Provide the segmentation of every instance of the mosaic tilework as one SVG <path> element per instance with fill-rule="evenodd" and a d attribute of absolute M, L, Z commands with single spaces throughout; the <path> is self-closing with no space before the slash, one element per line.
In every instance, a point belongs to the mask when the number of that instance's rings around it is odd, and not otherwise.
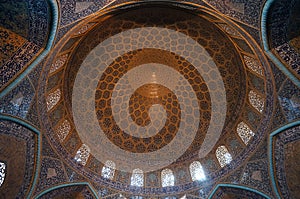
<path fill-rule="evenodd" d="M 180 188 L 176 186 L 171 188 L 166 189 L 167 192 L 177 191 L 176 192 L 180 190 L 188 189 L 193 186 L 189 184 L 185 186 L 183 187 L 185 188 L 181 188 L 180 186 Z M 153 189 L 149 190 L 154 192 L 151 193 L 159 193 L 159 191 L 157 190 L 151 190 Z M 117 184 L 113 184 L 113 186 L 120 187 L 120 185 L 116 183 Z M 228 169 L 224 169 L 222 172 L 223 174 L 225 170 L 225 174 L 227 170 Z M 138 189 L 131 189 L 133 192 L 134 190 L 138 191 Z M 244 46 L 247 51 L 247 47 Z M 127 177 L 127 179 L 130 179 L 130 177 Z M 222 61 L 222 59 L 218 59 L 221 61 Z M 242 43 L 241 45 L 243 45 Z M 147 189 L 146 191 L 148 191 Z M 128 184 L 128 181 L 127 182 Z"/>
<path fill-rule="evenodd" d="M 278 91 L 287 77 L 282 73 L 280 69 L 278 69 L 276 65 L 270 60 L 269 59 L 269 63 L 272 70 L 272 72 L 275 82 L 274 82 L 276 87 L 276 91 Z"/>
<path fill-rule="evenodd" d="M 19 1 L 9 1 L 1 2 L 0 9 L 0 24 L 4 27 L 26 38 L 27 38 L 28 34 L 29 26 L 29 17 L 28 2 L 25 0 L 21 0 Z"/>
<path fill-rule="evenodd" d="M 280 100 L 275 100 L 275 109 L 272 120 L 273 120 L 271 125 L 271 129 L 269 130 L 273 131 L 281 126 L 282 126 L 287 123 L 287 121 L 285 117 L 284 112 L 282 110 L 281 106 L 278 101 Z"/>
<path fill-rule="evenodd" d="M 241 178 L 240 183 L 246 185 L 253 187 L 268 195 L 272 196 L 273 192 L 271 187 L 269 175 L 268 170 L 268 163 L 266 159 L 265 160 L 261 160 L 250 162 L 248 162 L 243 173 Z"/>
<path fill-rule="evenodd" d="M 281 0 L 279 1 L 275 1 L 270 11 L 270 15 L 268 23 L 268 27 L 270 30 L 270 38 L 271 38 L 270 42 L 271 48 L 275 48 L 282 45 L 288 41 L 287 37 L 288 31 L 288 24 L 289 26 L 288 20 L 290 16 L 295 0 Z"/>
<path fill-rule="evenodd" d="M 265 86 L 263 78 L 259 77 L 251 72 L 248 72 L 249 81 L 248 82 L 250 87 L 258 91 L 259 93 L 264 94 L 265 94 Z"/>
<path fill-rule="evenodd" d="M 105 171 L 107 175 L 108 174 L 114 174 L 113 169 L 106 169 L 108 168 L 104 166 L 103 163 L 102 163 L 92 155 L 90 153 L 89 159 L 86 165 L 84 166 L 97 174 L 101 174 L 101 176 L 105 178 L 106 177 L 108 177 L 105 179 L 110 179 L 108 175 L 106 176 L 104 177 L 103 175 Z M 110 176 L 115 176 L 113 175 L 112 175 Z M 111 173 L 108 173 L 109 172 Z"/>
<path fill-rule="evenodd" d="M 4 27 L 27 39 L 29 41 L 33 42 L 40 47 L 44 47 L 47 41 L 48 34 L 50 21 L 50 12 L 47 0 L 20 0 L 16 1 L 11 1 L 1 2 L 0 9 L 0 24 Z"/>
<path fill-rule="evenodd" d="M 242 175 L 243 173 L 245 168 L 245 164 L 243 165 L 230 174 L 229 176 L 221 180 L 222 183 L 239 184 L 240 182 L 241 177 L 242 179 Z"/>
<path fill-rule="evenodd" d="M 256 28 L 254 28 L 243 23 L 237 21 L 236 23 L 249 34 L 251 35 L 251 38 L 252 36 L 254 40 L 259 44 L 261 44 L 260 31 Z"/>
<path fill-rule="evenodd" d="M 37 194 L 44 190 L 53 186 L 67 181 L 66 175 L 64 171 L 62 162 L 58 159 L 43 157 L 41 163 L 41 168 L 38 183 L 36 187 L 35 194 Z"/>
<path fill-rule="evenodd" d="M 228 86 L 232 86 L 232 83 L 229 79 L 228 82 Z M 218 57 L 218 58 L 220 61 L 221 63 L 222 61 L 223 60 L 224 62 L 223 58 L 222 57 Z M 230 97 L 234 96 L 234 94 L 230 95 L 232 94 L 229 94 L 228 97 Z M 236 98 L 232 98 L 232 100 L 231 99 L 227 101 L 229 101 L 236 100 L 234 99 Z M 209 45 L 215 46 L 218 44 L 211 44 Z M 72 78 L 67 78 L 70 79 Z M 203 42 L 205 42 L 204 40 Z M 121 60 L 120 62 L 122 62 Z"/>
<path fill-rule="evenodd" d="M 249 191 L 242 189 L 231 187 L 220 187 L 213 196 L 212 199 L 231 199 L 236 198 L 236 199 L 240 198 L 255 199 L 264 199 L 266 198 L 257 193 L 250 191 Z"/>
<path fill-rule="evenodd" d="M 300 65 L 299 67 L 300 59 L 300 54 L 293 48 L 287 43 L 285 43 L 281 45 L 275 48 L 275 49 L 282 60 L 286 62 L 290 68 L 297 76 L 298 77 L 300 77 Z"/>
<path fill-rule="evenodd" d="M 0 27 L 0 65 L 2 66 L 5 62 L 8 59 L 23 45 L 26 40 L 22 37 L 15 33 L 9 30 L 2 27 Z"/>
<path fill-rule="evenodd" d="M 29 41 L 33 42 L 37 45 L 41 47 L 45 47 L 49 35 L 48 34 L 50 26 L 51 21 L 50 14 L 50 9 L 47 0 L 29 0 L 28 2 L 29 22 L 28 37 L 27 37 Z"/>
<path fill-rule="evenodd" d="M 41 199 L 58 198 L 71 198 L 90 199 L 94 199 L 96 198 L 88 186 L 84 185 L 72 185 L 70 186 L 69 186 L 58 188 L 46 193 L 40 197 Z"/>
<path fill-rule="evenodd" d="M 49 143 L 49 142 L 45 136 L 43 134 L 42 139 L 42 154 L 40 154 L 44 157 L 49 157 L 57 159 L 59 159 L 59 155 L 54 151 Z"/>
<path fill-rule="evenodd" d="M 88 180 L 84 178 L 73 169 L 68 166 L 69 165 L 64 164 L 64 167 L 67 174 L 67 180 L 65 181 L 70 182 L 82 182 Z"/>
<path fill-rule="evenodd" d="M 9 93 L 4 97 L 0 100 L 0 113 L 4 113 L 16 116 L 23 118 L 25 118 L 27 115 L 34 97 L 34 90 L 28 78 L 26 78 Z"/>
<path fill-rule="evenodd" d="M 296 0 L 295 3 L 292 8 L 291 14 L 289 19 L 288 30 L 288 39 L 291 46 L 300 53 L 300 39 L 299 35 L 300 29 L 300 11 L 299 13 L 300 6 L 300 2 Z"/>
<path fill-rule="evenodd" d="M 148 187 L 156 187 L 160 186 L 160 176 L 159 178 L 160 174 L 159 171 L 155 171 L 153 172 L 149 172 L 145 174 L 145 178 L 146 178 L 145 182 L 145 186 Z"/>
<path fill-rule="evenodd" d="M 273 142 L 274 146 L 274 153 L 273 151 L 274 161 L 275 165 L 274 166 L 275 174 L 274 174 L 278 183 L 278 188 L 282 197 L 285 198 L 297 198 L 299 195 L 299 174 L 298 176 L 299 170 L 299 151 L 300 127 L 298 126 L 289 129 L 275 136 L 275 138 Z"/>
<path fill-rule="evenodd" d="M 249 160 L 250 161 L 255 161 L 265 159 L 268 157 L 268 153 L 267 149 L 268 145 L 268 136 L 266 136 L 266 139 L 265 137 L 257 148 L 255 152 L 251 157 Z"/>
<path fill-rule="evenodd" d="M 36 88 L 38 87 L 39 77 L 42 71 L 43 63 L 44 65 L 44 60 L 43 60 L 37 65 L 36 65 L 34 69 L 28 74 L 28 79 L 29 77 L 30 81 L 32 84 L 35 90 L 39 90 Z"/>
<path fill-rule="evenodd" d="M 284 114 L 286 118 L 288 121 L 292 121 L 300 118 L 300 91 L 290 80 L 286 80 L 282 85 L 278 94 L 279 95 L 278 98 Z"/>
<path fill-rule="evenodd" d="M 60 1 L 61 5 L 62 14 L 61 19 L 61 26 L 64 26 L 91 14 L 94 13 L 99 10 L 113 1 L 114 0 L 109 0 L 99 1 L 95 0 L 89 1 L 84 1 L 66 0 L 62 0 Z"/>
<path fill-rule="evenodd" d="M 93 186 L 95 190 L 97 193 L 98 197 L 103 198 L 110 195 L 114 194 L 118 193 L 117 192 L 110 189 L 108 187 L 100 186 L 97 184 L 93 184 Z"/>
<path fill-rule="evenodd" d="M 1 138 L 0 151 L 0 159 L 6 162 L 8 171 L 6 179 L 0 190 L 0 195 L 4 198 L 25 198 L 29 191 L 31 186 L 34 174 L 36 161 L 35 158 L 36 158 L 37 142 L 36 144 L 37 135 L 29 130 L 15 123 L 1 120 L 0 123 L 0 134 Z"/>
<path fill-rule="evenodd" d="M 14 54 L 10 59 L 1 66 L 0 71 L 0 88 L 2 88 L 6 84 L 20 72 L 33 58 L 38 52 L 40 49 L 38 46 L 33 43 L 29 42 L 25 42 Z"/>
<path fill-rule="evenodd" d="M 180 163 L 182 164 L 177 164 L 172 167 L 172 169 L 175 179 L 175 185 L 179 185 L 186 184 L 192 181 L 191 178 L 190 172 L 189 170 L 189 166 L 188 164 Z"/>
<path fill-rule="evenodd" d="M 251 0 L 247 0 L 249 1 L 243 0 L 228 0 L 226 1 L 210 0 L 205 1 L 222 13 L 241 21 L 245 23 L 258 28 L 259 26 L 259 17 L 256 17 L 260 15 L 259 11 L 263 5 L 263 1 Z"/>
<path fill-rule="evenodd" d="M 40 123 L 38 118 L 37 109 L 37 101 L 36 97 L 34 97 L 31 102 L 31 105 L 25 118 L 28 122 L 37 127 L 40 129 Z"/>
<path fill-rule="evenodd" d="M 205 198 L 209 198 L 207 197 L 211 194 L 210 193 L 214 187 L 215 185 L 213 184 L 209 184 L 207 185 L 202 188 L 192 192 L 188 192 L 189 195 L 202 199 Z"/>
<path fill-rule="evenodd" d="M 268 24 L 268 28 L 270 32 L 269 41 L 270 39 L 270 48 L 273 48 L 276 52 L 277 56 L 284 62 L 288 65 L 288 69 L 299 78 L 300 76 L 300 65 L 299 67 L 300 60 L 300 56 L 298 52 L 289 44 L 288 31 L 288 26 L 293 23 L 294 19 L 290 19 L 292 11 L 296 1 L 292 0 L 293 1 L 287 0 L 282 0 L 280 1 L 276 1 L 269 12 L 270 12 L 269 20 Z"/>
<path fill-rule="evenodd" d="M 75 22 L 71 24 L 67 25 L 63 27 L 59 27 L 57 31 L 57 35 L 56 36 L 55 41 L 54 43 L 56 44 L 62 39 L 65 34 L 77 25 L 80 21 L 76 21 L 78 22 Z"/>

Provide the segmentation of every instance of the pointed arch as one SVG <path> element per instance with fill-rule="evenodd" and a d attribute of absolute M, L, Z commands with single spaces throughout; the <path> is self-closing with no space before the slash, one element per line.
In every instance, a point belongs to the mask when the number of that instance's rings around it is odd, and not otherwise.
<path fill-rule="evenodd" d="M 101 176 L 104 178 L 112 180 L 114 177 L 115 170 L 116 166 L 114 162 L 110 160 L 107 160 L 105 163 L 105 164 L 102 169 Z"/>
<path fill-rule="evenodd" d="M 131 180 L 131 186 L 135 186 L 142 187 L 144 184 L 144 175 L 142 170 L 137 168 L 138 169 L 134 169 L 132 173 Z"/>
<path fill-rule="evenodd" d="M 228 164 L 232 161 L 232 157 L 227 148 L 223 145 L 221 146 L 219 146 L 216 151 L 216 156 L 218 160 L 221 167 L 223 167 Z"/>
<path fill-rule="evenodd" d="M 175 182 L 175 178 L 173 174 L 173 171 L 170 169 L 164 169 L 163 171 L 162 169 L 161 175 L 161 179 L 162 187 L 173 186 L 174 186 Z"/>
<path fill-rule="evenodd" d="M 193 181 L 198 181 L 196 180 L 201 181 L 206 179 L 206 178 L 203 168 L 200 162 L 199 161 L 195 161 L 191 163 L 189 167 L 190 172 L 192 180 Z"/>

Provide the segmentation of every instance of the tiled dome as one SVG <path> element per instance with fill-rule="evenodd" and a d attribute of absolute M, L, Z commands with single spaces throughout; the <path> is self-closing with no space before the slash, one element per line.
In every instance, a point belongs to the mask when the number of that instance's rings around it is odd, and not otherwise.
<path fill-rule="evenodd" d="M 272 95 L 272 88 L 267 83 L 269 70 L 252 40 L 231 21 L 223 19 L 212 11 L 201 7 L 191 7 L 182 8 L 180 4 L 168 4 L 162 5 L 145 3 L 128 5 L 107 10 L 80 23 L 67 33 L 51 55 L 44 67 L 47 75 L 42 79 L 44 86 L 40 90 L 45 97 L 45 104 L 40 104 L 41 116 L 49 138 L 54 146 L 66 160 L 86 176 L 92 176 L 96 183 L 105 184 L 126 193 L 135 193 L 137 189 L 142 195 L 153 192 L 159 195 L 169 193 L 179 193 L 184 190 L 191 190 L 213 183 L 238 166 L 239 162 L 246 158 L 260 141 L 265 132 L 264 123 L 268 120 L 272 104 L 266 100 Z M 156 175 L 164 169 L 169 169 L 174 176 L 186 175 L 171 185 L 168 189 L 164 188 L 163 175 Z M 200 168 L 203 173 L 202 180 L 197 183 L 193 183 L 197 176 L 187 176 L 188 172 Z M 135 169 L 139 169 L 140 173 L 142 181 L 137 182 L 132 177 Z M 158 183 L 150 184 L 151 177 L 158 179 Z M 113 166 L 106 165 L 107 161 L 112 162 Z M 127 176 L 125 180 L 120 180 L 120 176 Z M 183 174 L 178 174 L 179 170 L 183 170 Z"/>

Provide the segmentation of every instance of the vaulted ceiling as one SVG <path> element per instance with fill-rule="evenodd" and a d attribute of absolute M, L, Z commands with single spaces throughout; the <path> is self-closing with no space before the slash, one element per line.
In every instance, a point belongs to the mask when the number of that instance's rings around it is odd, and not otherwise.
<path fill-rule="evenodd" d="M 18 1 L 0 1 L 0 198 L 229 198 L 297 198 L 300 190 L 299 162 L 300 114 L 300 0 L 288 0 L 187 0 L 183 1 L 67 0 L 16 0 Z"/>

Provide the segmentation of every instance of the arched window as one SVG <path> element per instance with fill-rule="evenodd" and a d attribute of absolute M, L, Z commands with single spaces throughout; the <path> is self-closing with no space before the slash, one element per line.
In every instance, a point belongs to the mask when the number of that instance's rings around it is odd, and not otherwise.
<path fill-rule="evenodd" d="M 228 33 L 234 36 L 239 36 L 240 34 L 234 29 L 228 25 L 226 24 L 218 24 L 220 27 Z"/>
<path fill-rule="evenodd" d="M 68 120 L 64 120 L 63 123 L 62 123 L 57 127 L 56 132 L 57 135 L 60 141 L 60 142 L 64 141 L 64 140 L 70 131 L 71 130 L 71 126 Z"/>
<path fill-rule="evenodd" d="M 168 169 L 164 169 L 161 173 L 161 177 L 162 187 L 173 186 L 174 186 L 174 180 L 175 182 L 174 176 L 172 170 Z"/>
<path fill-rule="evenodd" d="M 90 154 L 90 150 L 88 146 L 84 144 L 82 144 L 82 145 L 78 150 L 76 154 L 74 159 L 79 163 L 83 165 L 84 166 L 86 164 Z"/>
<path fill-rule="evenodd" d="M 63 66 L 67 60 L 68 56 L 68 54 L 63 54 L 65 55 L 62 55 L 58 58 L 57 59 L 55 62 L 55 63 L 52 64 L 50 69 L 50 73 L 53 73 L 54 72 Z"/>
<path fill-rule="evenodd" d="M 61 93 L 60 89 L 56 89 L 56 90 L 48 95 L 46 99 L 47 107 L 48 112 L 50 110 L 57 104 L 61 97 Z"/>
<path fill-rule="evenodd" d="M 199 161 L 195 161 L 191 163 L 189 167 L 192 180 L 194 181 L 198 180 L 201 181 L 206 179 L 206 177 L 202 166 L 200 162 Z"/>
<path fill-rule="evenodd" d="M 237 127 L 237 132 L 240 137 L 245 144 L 247 145 L 250 139 L 255 135 L 248 125 L 243 122 L 240 122 Z"/>
<path fill-rule="evenodd" d="M 110 160 L 107 160 L 105 163 L 105 164 L 102 169 L 101 176 L 104 178 L 112 180 L 114 176 L 114 171 L 115 173 L 116 166 L 114 162 Z"/>
<path fill-rule="evenodd" d="M 1 187 L 4 181 L 5 177 L 6 164 L 4 162 L 0 162 L 0 187 Z"/>
<path fill-rule="evenodd" d="M 249 99 L 250 103 L 255 109 L 261 113 L 263 112 L 264 106 L 264 102 L 262 97 L 258 94 L 252 90 L 249 93 Z"/>
<path fill-rule="evenodd" d="M 260 75 L 263 75 L 263 71 L 261 66 L 256 59 L 248 56 L 244 55 L 244 60 L 247 67 L 254 72 Z"/>
<path fill-rule="evenodd" d="M 218 160 L 221 167 L 223 167 L 228 164 L 232 161 L 232 157 L 231 154 L 230 154 L 225 146 L 219 146 L 216 151 L 216 156 Z"/>
<path fill-rule="evenodd" d="M 144 175 L 142 170 L 140 169 L 134 169 L 132 173 L 131 180 L 131 185 L 133 186 L 137 186 L 142 187 L 144 184 Z"/>

